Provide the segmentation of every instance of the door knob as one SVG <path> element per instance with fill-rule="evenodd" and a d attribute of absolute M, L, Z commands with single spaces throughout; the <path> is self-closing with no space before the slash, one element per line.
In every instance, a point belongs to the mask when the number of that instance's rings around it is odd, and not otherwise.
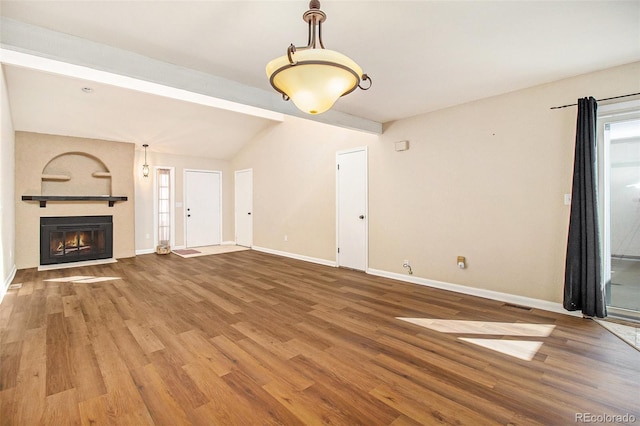
<path fill-rule="evenodd" d="M 359 219 L 363 219 L 366 217 L 364 215 L 360 215 L 359 218 Z"/>
<path fill-rule="evenodd" d="M 246 213 L 249 215 L 251 215 L 251 212 Z"/>
<path fill-rule="evenodd" d="M 190 217 L 192 215 L 188 214 L 187 217 Z"/>

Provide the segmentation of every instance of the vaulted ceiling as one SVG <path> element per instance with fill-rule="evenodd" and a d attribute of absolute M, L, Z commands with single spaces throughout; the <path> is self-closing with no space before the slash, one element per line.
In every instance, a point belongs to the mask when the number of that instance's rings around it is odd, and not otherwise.
<path fill-rule="evenodd" d="M 309 5 L 303 1 L 1 1 L 2 53 L 15 129 L 146 143 L 161 151 L 228 159 L 258 133 L 281 120 L 281 114 L 299 114 L 271 89 L 265 73 L 266 62 L 284 54 L 289 44 L 306 45 L 307 28 L 301 17 Z M 352 57 L 374 81 L 371 90 L 354 92 L 338 100 L 332 112 L 315 119 L 373 132 L 379 124 L 483 98 L 640 60 L 640 1 L 322 1 L 322 9 L 328 16 L 323 28 L 324 46 Z M 213 101 L 199 101 L 119 84 L 117 79 L 98 79 L 64 71 L 64 66 L 52 70 L 9 59 L 10 52 L 19 52 L 145 80 L 214 99 L 231 102 L 231 108 Z M 236 104 L 250 104 L 248 113 Z M 156 74 L 143 71 L 157 65 Z M 92 86 L 91 95 L 79 89 Z"/>

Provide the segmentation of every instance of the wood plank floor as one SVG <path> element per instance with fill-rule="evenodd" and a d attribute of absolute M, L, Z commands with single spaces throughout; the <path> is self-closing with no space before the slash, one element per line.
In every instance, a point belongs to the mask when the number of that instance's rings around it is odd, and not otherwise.
<path fill-rule="evenodd" d="M 441 424 L 566 425 L 591 416 L 636 416 L 625 418 L 640 422 L 640 353 L 591 320 L 509 306 L 502 303 L 250 251 L 187 259 L 151 254 L 98 266 L 38 272 L 34 269 L 18 271 L 14 282 L 24 283 L 22 289 L 9 291 L 0 307 L 0 424 L 5 425 L 81 424 L 92 425 L 247 425 L 280 424 L 389 425 Z M 421 326 L 398 318 L 423 318 Z"/>

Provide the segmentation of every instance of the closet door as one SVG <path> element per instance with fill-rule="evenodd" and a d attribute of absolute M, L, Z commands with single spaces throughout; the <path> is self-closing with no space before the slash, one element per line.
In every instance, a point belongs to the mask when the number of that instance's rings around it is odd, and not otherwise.
<path fill-rule="evenodd" d="M 253 214 L 252 210 L 253 198 L 253 180 L 252 169 L 240 170 L 235 172 L 235 240 L 237 245 L 248 247 L 252 247 L 253 223 Z"/>
<path fill-rule="evenodd" d="M 368 251 L 367 182 L 367 151 L 365 147 L 353 150 L 338 152 L 336 157 L 337 161 L 337 214 L 337 262 L 338 266 L 364 271 L 367 269 Z"/>

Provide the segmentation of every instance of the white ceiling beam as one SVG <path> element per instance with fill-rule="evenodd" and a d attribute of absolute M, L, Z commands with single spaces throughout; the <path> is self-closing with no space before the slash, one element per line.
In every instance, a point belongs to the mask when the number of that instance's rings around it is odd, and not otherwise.
<path fill-rule="evenodd" d="M 76 78 L 88 81 L 100 83 L 144 93 L 155 95 L 225 110 L 281 122 L 284 121 L 284 114 L 234 102 L 160 84 L 73 64 L 7 49 L 0 47 L 0 62 L 3 64 L 26 68 L 53 74 Z"/>
<path fill-rule="evenodd" d="M 311 116 L 300 111 L 290 102 L 284 102 L 279 94 L 267 91 L 209 74 L 153 59 L 131 52 L 2 17 L 0 28 L 0 62 L 32 68 L 43 67 L 42 71 L 53 72 L 94 81 L 99 81 L 148 93 L 152 89 L 159 95 L 198 103 L 209 102 L 215 107 L 278 120 L 274 113 L 291 115 L 332 125 L 375 134 L 382 134 L 382 123 L 335 111 L 329 111 L 321 115 Z M 187 92 L 202 95 L 200 101 L 184 99 Z"/>

